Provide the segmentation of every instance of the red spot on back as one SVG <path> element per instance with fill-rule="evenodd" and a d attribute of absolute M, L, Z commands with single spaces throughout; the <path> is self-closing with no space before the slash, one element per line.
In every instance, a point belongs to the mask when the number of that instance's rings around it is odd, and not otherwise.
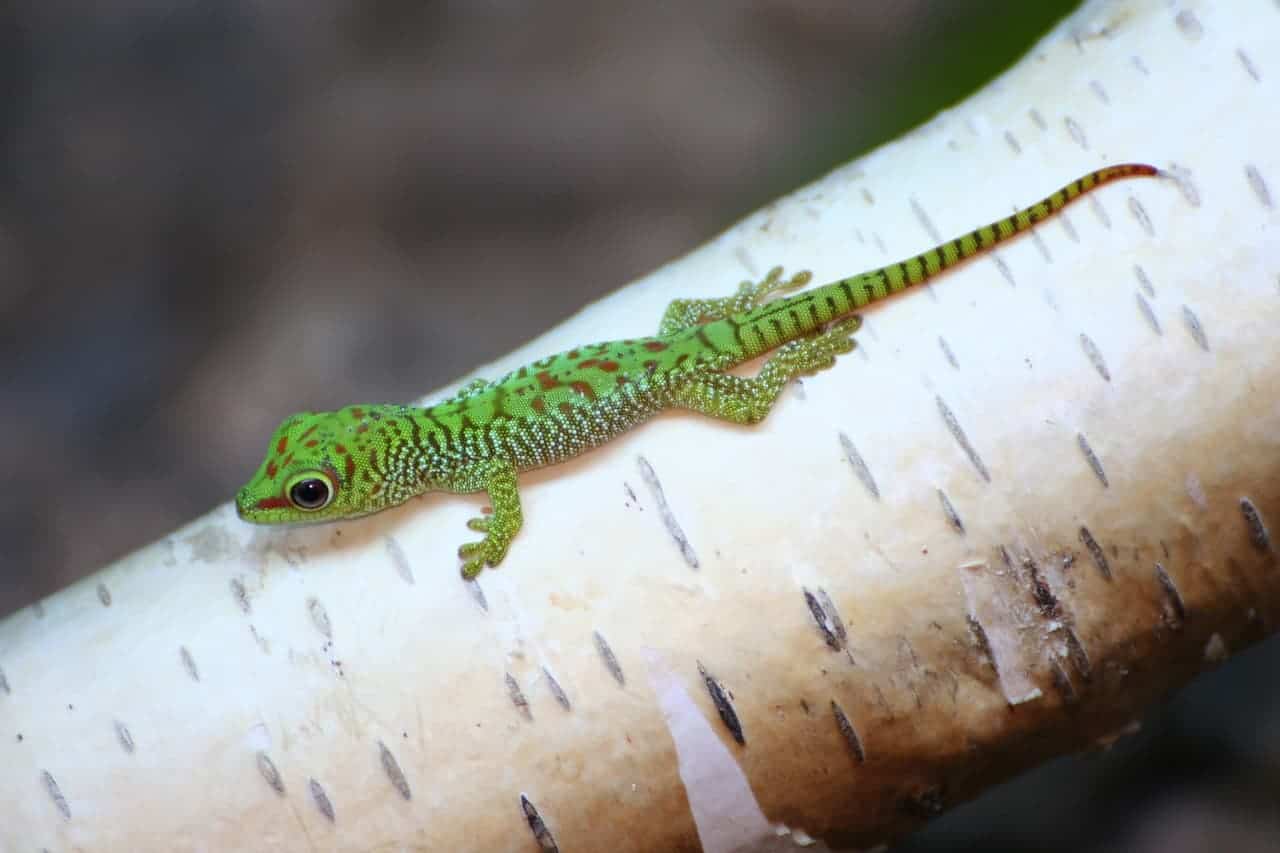
<path fill-rule="evenodd" d="M 306 430 L 299 438 L 301 440 L 305 439 L 309 436 L 318 428 L 318 424 L 314 424 Z"/>
<path fill-rule="evenodd" d="M 340 443 L 336 443 L 334 447 L 335 452 L 340 455 L 344 455 L 348 452 L 346 447 Z"/>
<path fill-rule="evenodd" d="M 345 468 L 346 474 L 346 481 L 349 483 L 353 482 L 356 471 L 356 465 L 353 456 L 347 456 Z"/>
<path fill-rule="evenodd" d="M 281 467 L 288 467 L 293 459 L 293 453 L 289 453 L 281 462 Z"/>
<path fill-rule="evenodd" d="M 648 360 L 643 363 L 643 366 L 648 373 L 652 374 L 657 370 L 658 366 L 658 362 L 655 360 Z"/>
<path fill-rule="evenodd" d="M 599 364 L 599 359 L 591 358 L 593 359 L 586 359 L 578 364 L 578 369 L 588 369 Z"/>
<path fill-rule="evenodd" d="M 284 453 L 288 444 L 288 436 L 282 435 L 279 440 L 276 447 L 276 454 L 280 455 Z"/>
<path fill-rule="evenodd" d="M 260 510 L 281 509 L 287 509 L 292 507 L 291 501 L 284 497 L 273 497 L 259 500 L 254 508 Z"/>
<path fill-rule="evenodd" d="M 305 442 L 304 446 L 308 448 L 312 448 L 318 445 L 318 439 L 312 439 Z"/>
<path fill-rule="evenodd" d="M 535 397 L 530 404 L 532 409 L 539 414 L 543 414 L 545 411 L 545 403 L 544 399 L 540 397 Z"/>
<path fill-rule="evenodd" d="M 273 479 L 277 476 L 278 469 L 274 459 L 267 462 L 266 471 L 268 477 Z"/>
<path fill-rule="evenodd" d="M 599 368 L 606 372 L 614 372 L 619 369 L 619 365 L 617 362 L 610 360 L 600 361 Z"/>
<path fill-rule="evenodd" d="M 589 399 L 595 399 L 595 393 L 591 385 L 584 381 L 577 380 L 569 384 L 573 391 Z"/>
<path fill-rule="evenodd" d="M 535 377 L 539 383 L 540 387 L 545 391 L 558 387 L 561 383 L 553 377 L 546 371 L 540 371 Z"/>
<path fill-rule="evenodd" d="M 370 426 L 366 423 L 361 423 L 356 429 L 357 434 L 361 434 L 367 432 Z"/>
<path fill-rule="evenodd" d="M 350 410 L 353 418 L 359 420 L 365 418 L 365 413 L 362 407 L 354 407 Z"/>
<path fill-rule="evenodd" d="M 625 375 L 620 375 L 616 377 L 616 382 L 618 386 L 623 386 L 629 383 L 630 379 Z"/>
<path fill-rule="evenodd" d="M 569 359 L 576 359 L 580 357 L 580 353 L 578 349 L 574 349 L 569 352 L 565 355 Z"/>
<path fill-rule="evenodd" d="M 570 403 L 566 402 L 561 402 L 558 407 L 561 414 L 566 415 L 570 415 L 573 411 L 573 407 Z"/>
<path fill-rule="evenodd" d="M 659 340 L 651 340 L 645 342 L 643 345 L 644 349 L 653 352 L 659 352 L 668 348 L 668 344 Z"/>

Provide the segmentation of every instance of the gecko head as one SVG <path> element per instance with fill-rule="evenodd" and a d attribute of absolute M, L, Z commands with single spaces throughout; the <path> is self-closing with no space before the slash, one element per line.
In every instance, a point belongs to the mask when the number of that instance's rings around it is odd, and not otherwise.
<path fill-rule="evenodd" d="M 385 445 L 392 430 L 385 429 L 403 412 L 403 406 L 353 406 L 330 412 L 304 412 L 286 418 L 273 434 L 265 458 L 250 481 L 236 495 L 237 514 L 246 521 L 263 524 L 296 524 L 337 520 L 368 514 L 389 505 L 377 461 L 385 458 Z"/>

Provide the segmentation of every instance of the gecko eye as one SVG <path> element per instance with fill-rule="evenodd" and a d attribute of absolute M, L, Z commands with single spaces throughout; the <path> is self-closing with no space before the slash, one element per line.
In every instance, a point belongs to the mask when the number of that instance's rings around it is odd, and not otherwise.
<path fill-rule="evenodd" d="M 333 496 L 333 490 L 327 479 L 314 473 L 300 475 L 287 486 L 287 495 L 289 500 L 296 508 L 306 511 L 315 511 L 323 508 L 329 504 Z"/>

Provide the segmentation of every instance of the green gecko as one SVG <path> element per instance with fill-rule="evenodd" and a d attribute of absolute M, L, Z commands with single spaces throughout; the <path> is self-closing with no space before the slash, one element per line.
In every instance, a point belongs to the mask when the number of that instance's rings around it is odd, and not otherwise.
<path fill-rule="evenodd" d="M 859 309 L 918 284 L 1029 229 L 1096 187 L 1116 179 L 1161 174 L 1145 164 L 1122 164 L 1091 172 L 1032 206 L 906 260 L 783 298 L 769 298 L 809 283 L 808 271 L 785 278 L 777 267 L 758 283 L 744 282 L 732 297 L 676 300 L 668 305 L 656 336 L 585 345 L 529 363 L 494 382 L 476 379 L 451 397 L 426 408 L 397 405 L 355 405 L 331 412 L 305 412 L 286 418 L 273 435 L 267 457 L 235 500 L 241 519 L 266 524 L 330 521 L 371 514 L 426 492 L 488 493 L 493 515 L 470 520 L 468 526 L 484 536 L 459 548 L 464 579 L 500 562 L 523 523 L 516 474 L 574 457 L 617 436 L 664 409 L 681 408 L 740 424 L 754 424 L 765 418 L 788 380 L 832 367 L 836 357 L 853 349 Z M 728 369 L 774 350 L 755 377 L 731 376 Z"/>

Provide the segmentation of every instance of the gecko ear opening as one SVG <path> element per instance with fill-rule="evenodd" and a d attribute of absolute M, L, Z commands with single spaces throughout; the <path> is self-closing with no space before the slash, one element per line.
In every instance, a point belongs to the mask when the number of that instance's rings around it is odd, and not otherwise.
<path fill-rule="evenodd" d="M 290 503 L 296 508 L 303 511 L 318 511 L 329 505 L 334 496 L 335 490 L 329 478 L 320 471 L 311 471 L 293 477 L 286 486 L 285 493 Z"/>

